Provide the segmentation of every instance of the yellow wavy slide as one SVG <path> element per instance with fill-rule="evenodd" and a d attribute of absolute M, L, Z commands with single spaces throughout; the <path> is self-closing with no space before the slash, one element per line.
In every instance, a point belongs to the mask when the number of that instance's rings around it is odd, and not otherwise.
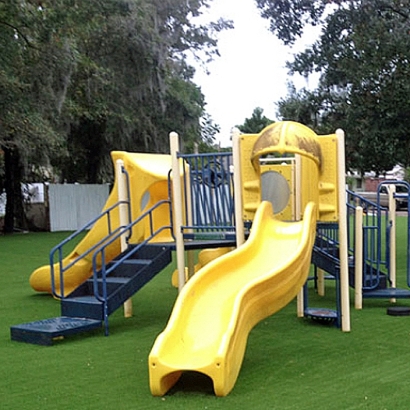
<path fill-rule="evenodd" d="M 281 309 L 295 297 L 307 279 L 315 234 L 316 216 L 316 205 L 310 202 L 305 209 L 303 221 L 297 222 L 283 222 L 274 218 L 271 203 L 264 201 L 259 207 L 255 216 L 250 236 L 245 244 L 233 251 L 209 263 L 195 274 L 185 286 L 178 297 L 166 328 L 158 337 L 155 342 L 149 357 L 149 372 L 151 393 L 156 396 L 162 396 L 176 383 L 183 371 L 197 371 L 209 376 L 213 380 L 214 391 L 217 396 L 225 396 L 231 391 L 237 379 L 243 359 L 249 332 L 258 322 Z"/>

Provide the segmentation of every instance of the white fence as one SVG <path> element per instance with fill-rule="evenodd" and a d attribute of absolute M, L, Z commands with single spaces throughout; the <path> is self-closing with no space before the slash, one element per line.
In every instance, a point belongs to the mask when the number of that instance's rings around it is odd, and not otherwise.
<path fill-rule="evenodd" d="M 50 231 L 74 231 L 83 226 L 88 222 L 100 214 L 106 202 L 109 195 L 109 184 L 102 185 L 80 184 L 49 184 L 48 189 L 49 215 L 50 221 Z"/>

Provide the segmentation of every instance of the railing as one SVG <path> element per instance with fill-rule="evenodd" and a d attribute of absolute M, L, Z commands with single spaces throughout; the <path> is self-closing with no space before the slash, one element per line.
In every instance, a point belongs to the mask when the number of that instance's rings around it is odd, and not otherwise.
<path fill-rule="evenodd" d="M 388 210 L 370 201 L 351 191 L 347 190 L 347 215 L 348 237 L 348 249 L 349 265 L 354 264 L 355 259 L 355 245 L 356 207 L 360 206 L 364 209 L 363 220 L 363 289 L 368 290 L 376 288 L 379 284 L 381 274 L 383 269 L 389 274 L 389 263 L 390 257 L 389 250 L 390 246 L 389 239 L 389 233 L 390 227 L 388 219 Z M 317 232 L 315 246 L 321 252 L 325 254 L 335 263 L 339 263 L 339 231 L 338 224 L 332 223 L 319 223 L 317 227 Z M 383 241 L 378 240 L 384 231 L 384 237 Z"/>
<path fill-rule="evenodd" d="M 392 196 L 396 201 L 399 200 L 402 206 L 403 202 L 407 202 L 407 233 L 406 238 L 407 242 L 406 251 L 406 272 L 407 286 L 410 287 L 410 210 L 409 203 L 410 189 L 410 185 L 407 181 L 389 180 L 385 180 L 379 184 L 377 192 L 377 198 L 379 202 L 382 189 L 386 186 L 393 185 L 395 186 L 395 191 Z M 386 235 L 386 246 L 390 251 L 390 236 L 391 224 L 389 224 L 388 231 Z M 378 241 L 378 249 L 380 253 L 381 251 L 382 238 L 379 232 Z M 387 262 L 387 266 L 390 267 L 390 252 L 386 258 Z M 397 187 L 400 187 L 402 192 L 397 192 Z M 380 208 L 379 210 L 379 216 L 380 214 Z M 393 255 L 394 258 L 397 255 Z"/>
<path fill-rule="evenodd" d="M 119 226 L 113 229 L 111 218 L 112 212 L 118 208 L 121 204 L 127 204 L 130 210 L 129 201 L 119 201 L 107 209 L 98 216 L 70 235 L 51 250 L 49 258 L 50 267 L 51 283 L 52 293 L 55 298 L 64 298 L 64 273 L 81 260 L 92 253 L 123 228 Z M 63 266 L 64 256 L 63 247 L 75 239 L 80 235 L 92 228 L 97 222 L 104 218 L 106 218 L 108 234 L 103 238 L 88 249 L 86 251 L 70 261 L 67 265 Z M 59 277 L 59 282 L 60 284 L 59 289 L 60 293 L 57 292 L 55 284 L 55 271 L 54 266 L 58 257 Z"/>
<path fill-rule="evenodd" d="M 139 217 L 128 225 L 124 227 L 121 227 L 120 231 L 111 236 L 110 240 L 97 249 L 94 253 L 92 258 L 93 274 L 93 289 L 95 298 L 103 303 L 104 315 L 104 319 L 106 334 L 108 334 L 108 305 L 107 282 L 107 276 L 125 261 L 134 255 L 144 246 L 155 237 L 165 230 L 169 229 L 172 234 L 172 224 L 168 226 L 162 226 L 156 230 L 154 230 L 153 218 L 153 212 L 163 205 L 167 206 L 171 217 L 172 208 L 170 199 L 166 200 L 162 200 L 158 202 Z M 137 224 L 144 221 L 148 217 L 149 219 L 149 234 L 147 238 L 121 255 L 121 258 L 117 259 L 107 268 L 106 256 L 106 248 L 123 235 L 130 231 Z M 99 279 L 101 279 L 101 285 L 102 295 L 99 289 Z M 101 267 L 99 267 L 98 260 L 101 260 Z"/>
<path fill-rule="evenodd" d="M 225 152 L 223 153 L 201 154 L 180 154 L 179 157 L 184 159 L 186 165 L 184 174 L 185 198 L 185 215 L 187 215 L 187 220 L 186 225 L 182 227 L 185 239 L 199 238 L 207 239 L 220 238 L 221 234 L 223 237 L 227 231 L 235 235 L 235 227 L 234 214 L 232 152 Z"/>
<path fill-rule="evenodd" d="M 104 211 L 99 215 L 70 235 L 51 250 L 49 257 L 51 281 L 51 288 L 53 296 L 59 299 L 64 298 L 64 273 L 73 266 L 104 244 L 110 237 L 118 232 L 123 227 L 119 226 L 113 230 L 111 219 L 111 213 L 121 205 L 126 204 L 127 206 L 128 217 L 131 221 L 131 212 L 130 199 L 127 200 L 119 201 Z M 99 221 L 106 217 L 107 221 L 107 230 L 108 234 L 84 252 L 73 259 L 65 266 L 63 266 L 64 255 L 63 251 L 63 247 L 82 234 L 90 229 Z M 58 258 L 60 293 L 57 293 L 55 283 L 55 273 L 54 266 L 56 259 L 56 253 Z M 125 174 L 127 191 L 127 197 L 130 198 L 130 187 L 129 174 L 123 166 L 120 171 Z M 132 231 L 129 232 L 129 238 L 132 234 Z"/>
<path fill-rule="evenodd" d="M 315 247 L 332 259 L 335 263 L 339 261 L 339 227 L 337 223 L 318 223 L 317 226 L 316 236 L 315 243 Z"/>
<path fill-rule="evenodd" d="M 363 290 L 371 290 L 377 288 L 380 282 L 380 278 L 383 268 L 389 278 L 390 258 L 390 225 L 388 217 L 388 209 L 379 205 L 360 196 L 360 194 L 347 190 L 348 224 L 349 252 L 354 260 L 355 238 L 354 232 L 356 221 L 356 207 L 359 206 L 363 208 Z"/>

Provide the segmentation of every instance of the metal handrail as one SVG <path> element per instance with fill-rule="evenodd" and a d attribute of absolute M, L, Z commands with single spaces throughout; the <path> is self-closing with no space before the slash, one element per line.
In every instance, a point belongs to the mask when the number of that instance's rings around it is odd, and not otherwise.
<path fill-rule="evenodd" d="M 139 217 L 126 226 L 120 228 L 122 229 L 111 237 L 110 240 L 94 252 L 92 259 L 94 286 L 94 295 L 99 301 L 103 302 L 105 298 L 100 295 L 96 283 L 98 279 L 97 272 L 101 270 L 103 282 L 105 281 L 107 275 L 110 273 L 120 265 L 127 259 L 133 255 L 146 244 L 161 232 L 167 229 L 173 230 L 171 225 L 161 227 L 155 231 L 153 229 L 153 219 L 152 215 L 153 211 L 162 205 L 167 203 L 171 208 L 171 202 L 168 198 L 167 200 L 162 200 L 158 202 Z M 139 243 L 128 252 L 125 253 L 121 258 L 117 260 L 107 269 L 105 258 L 105 252 L 106 248 L 146 217 L 149 217 L 150 234 L 147 239 Z M 101 266 L 99 269 L 97 260 L 100 253 L 101 255 Z"/>
<path fill-rule="evenodd" d="M 365 222 L 363 225 L 363 272 L 364 276 L 363 289 L 368 290 L 376 289 L 379 285 L 383 266 L 385 268 L 387 277 L 390 277 L 390 244 L 388 238 L 389 233 L 388 208 L 381 206 L 380 201 L 374 202 L 360 196 L 360 193 L 356 193 L 347 189 L 348 196 L 350 199 L 347 204 L 350 211 L 348 215 L 355 215 L 354 211 L 357 206 L 361 206 L 365 211 Z M 382 235 L 383 219 L 385 226 L 385 240 L 384 255 L 382 252 Z M 350 239 L 349 249 L 354 257 L 354 236 Z"/>
<path fill-rule="evenodd" d="M 121 226 L 113 229 L 111 221 L 111 212 L 123 204 L 127 204 L 130 209 L 130 200 L 119 201 L 107 209 L 73 233 L 51 249 L 49 256 L 51 283 L 51 288 L 53 296 L 59 299 L 64 298 L 64 273 L 82 259 L 91 253 L 100 246 L 112 236 L 121 230 Z M 105 217 L 107 218 L 107 224 L 108 234 L 83 253 L 74 258 L 70 263 L 63 267 L 63 261 L 64 257 L 63 252 L 63 247 L 81 234 L 88 230 L 97 222 Z M 55 284 L 54 266 L 57 253 L 58 261 L 60 285 L 60 294 L 58 294 Z"/>
<path fill-rule="evenodd" d="M 386 222 L 386 235 L 388 235 L 389 227 L 387 221 L 387 209 L 377 204 L 362 197 L 353 191 L 347 190 L 347 200 L 346 205 L 348 209 L 347 215 L 348 235 L 348 250 L 349 258 L 355 259 L 355 240 L 354 229 L 356 216 L 355 211 L 356 207 L 359 206 L 366 210 L 365 219 L 365 223 L 363 227 L 363 268 L 367 278 L 371 286 L 368 286 L 364 283 L 363 289 L 368 290 L 376 288 L 380 280 L 381 269 L 384 265 L 389 275 L 389 243 L 386 236 L 385 257 L 382 261 L 381 246 L 381 240 L 379 243 L 378 238 L 382 230 L 382 215 L 385 214 Z M 334 249 L 339 247 L 338 230 L 337 224 L 329 223 L 320 223 L 317 228 L 316 249 L 321 251 L 336 262 L 339 258 Z"/>
<path fill-rule="evenodd" d="M 126 184 L 127 198 L 129 199 L 128 214 L 128 221 L 131 221 L 132 219 L 132 215 L 130 203 L 131 194 L 130 189 L 130 178 L 129 173 L 123 165 L 121 168 L 121 171 L 125 174 L 126 180 Z M 128 236 L 126 240 L 128 241 L 131 236 L 132 236 L 132 229 L 131 229 Z"/>
<path fill-rule="evenodd" d="M 167 226 L 162 226 L 154 232 L 153 225 L 153 211 L 160 207 L 161 205 L 166 204 L 168 205 L 170 210 L 172 208 L 171 199 L 161 200 L 125 227 L 121 227 L 121 230 L 111 237 L 110 240 L 95 251 L 92 258 L 93 274 L 93 285 L 94 297 L 99 301 L 103 303 L 104 315 L 104 319 L 106 334 L 108 334 L 108 309 L 107 276 L 126 260 L 132 256 L 156 236 L 164 230 L 169 229 L 172 233 L 172 224 Z M 121 258 L 117 260 L 107 269 L 107 264 L 105 260 L 105 251 L 107 247 L 140 222 L 147 217 L 149 217 L 150 236 L 138 244 L 127 252 L 124 253 Z M 102 295 L 99 290 L 98 280 L 101 279 Z M 100 254 L 101 260 L 101 266 L 99 269 L 97 259 Z M 99 279 L 98 275 L 99 271 L 101 275 Z"/>
<path fill-rule="evenodd" d="M 410 185 L 407 181 L 397 180 L 385 180 L 380 183 L 378 187 L 377 194 L 378 201 L 379 201 L 382 185 L 399 185 L 407 187 L 407 193 L 403 194 L 404 193 L 394 193 L 392 198 L 407 198 L 407 246 L 406 251 L 407 249 L 406 256 L 407 254 L 406 263 L 406 270 L 407 286 L 410 287 L 410 208 L 409 204 L 410 190 Z M 381 237 L 379 233 L 378 243 L 381 243 Z"/>

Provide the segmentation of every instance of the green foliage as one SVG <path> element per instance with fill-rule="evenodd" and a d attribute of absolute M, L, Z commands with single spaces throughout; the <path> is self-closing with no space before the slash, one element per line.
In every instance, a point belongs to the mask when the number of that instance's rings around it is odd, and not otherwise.
<path fill-rule="evenodd" d="M 257 106 L 253 111 L 253 112 L 251 117 L 245 119 L 243 124 L 237 126 L 239 130 L 243 133 L 254 134 L 258 133 L 264 129 L 267 126 L 275 122 L 271 120 L 264 115 L 263 114 L 263 109 Z"/>
<path fill-rule="evenodd" d="M 288 120 L 302 123 L 312 128 L 317 132 L 321 124 L 319 122 L 321 103 L 320 98 L 316 92 L 312 92 L 305 89 L 298 91 L 296 89 L 292 84 L 288 84 L 288 95 L 286 98 L 282 98 L 277 104 L 278 108 L 278 114 L 281 120 Z"/>
<path fill-rule="evenodd" d="M 54 1 L 4 0 L 0 5 L 0 47 L 2 54 L 0 61 L 0 149 L 17 151 L 11 158 L 18 158 L 21 163 L 9 169 L 22 169 L 21 173 L 12 176 L 16 186 L 23 180 L 28 181 L 32 167 L 38 170 L 45 169 L 52 165 L 54 175 L 63 181 L 96 183 L 109 181 L 113 176 L 109 154 L 110 150 L 123 150 L 149 152 L 167 152 L 169 132 L 176 129 L 187 142 L 210 138 L 202 133 L 200 120 L 205 114 L 205 103 L 203 93 L 192 81 L 194 70 L 187 63 L 187 52 L 204 55 L 208 61 L 218 54 L 216 33 L 232 26 L 229 21 L 220 20 L 206 26 L 195 23 L 195 19 L 209 6 L 210 0 L 112 0 L 58 0 Z M 14 219 L 11 207 L 6 218 L 11 232 Z M 12 166 L 5 161 L 4 167 Z M 9 199 L 14 193 L 7 192 Z"/>
<path fill-rule="evenodd" d="M 256 0 L 257 5 L 261 12 L 262 17 L 270 20 L 270 30 L 274 33 L 286 44 L 293 44 L 297 38 L 303 34 L 303 30 L 306 24 L 310 24 L 314 25 L 318 24 L 327 4 L 333 3 L 342 3 L 342 1 L 312 0 L 300 0 L 296 1 L 282 0 Z"/>
<path fill-rule="evenodd" d="M 409 78 L 410 40 L 408 29 L 410 6 L 409 1 L 384 0 L 340 1 L 278 2 L 256 0 L 265 16 L 271 20 L 271 29 L 286 43 L 293 42 L 301 33 L 302 28 L 308 23 L 323 25 L 321 36 L 315 43 L 303 52 L 296 55 L 293 61 L 288 63 L 291 73 L 299 73 L 306 76 L 313 72 L 321 72 L 321 77 L 318 89 L 311 93 L 304 91 L 299 96 L 291 95 L 288 100 L 282 101 L 280 110 L 284 110 L 287 105 L 295 105 L 295 97 L 300 99 L 300 103 L 311 112 L 311 116 L 315 116 L 318 125 L 327 129 L 343 128 L 346 132 L 347 152 L 347 166 L 363 171 L 373 170 L 379 173 L 390 169 L 399 162 L 406 166 L 410 163 L 407 119 L 410 114 L 410 82 Z M 311 106 L 312 98 L 316 104 Z"/>

